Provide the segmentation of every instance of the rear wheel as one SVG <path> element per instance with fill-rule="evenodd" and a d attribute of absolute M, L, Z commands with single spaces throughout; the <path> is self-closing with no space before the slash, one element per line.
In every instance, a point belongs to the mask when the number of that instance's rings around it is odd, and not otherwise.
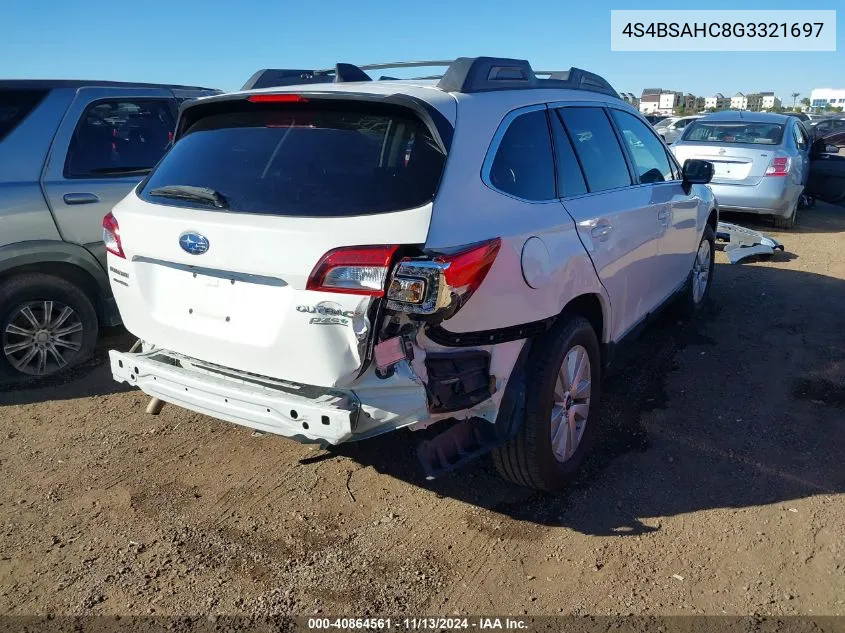
<path fill-rule="evenodd" d="M 785 217 L 777 216 L 773 218 L 775 228 L 786 230 L 792 229 L 795 225 L 797 219 L 800 197 L 799 197 L 794 204 L 789 215 Z"/>
<path fill-rule="evenodd" d="M 579 469 L 594 439 L 596 430 L 596 414 L 600 391 L 600 357 L 598 340 L 590 323 L 582 317 L 576 316 L 567 319 L 535 341 L 528 369 L 525 418 L 518 434 L 506 444 L 493 452 L 494 465 L 503 477 L 517 484 L 537 489 L 556 491 L 565 487 Z"/>
<path fill-rule="evenodd" d="M 14 377 L 43 377 L 55 374 L 87 360 L 93 354 L 98 332 L 98 319 L 92 302 L 82 290 L 63 279 L 45 274 L 28 274 L 11 279 L 0 287 L 0 371 Z"/>

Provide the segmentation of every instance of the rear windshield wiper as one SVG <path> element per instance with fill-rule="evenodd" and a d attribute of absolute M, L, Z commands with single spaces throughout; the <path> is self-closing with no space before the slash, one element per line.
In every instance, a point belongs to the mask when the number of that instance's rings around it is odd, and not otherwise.
<path fill-rule="evenodd" d="M 154 196 L 167 197 L 194 201 L 198 202 L 209 203 L 218 208 L 228 208 L 228 204 L 224 196 L 218 192 L 210 188 L 187 185 L 169 185 L 156 188 L 149 191 L 148 194 Z"/>
<path fill-rule="evenodd" d="M 95 168 L 90 170 L 90 173 L 95 174 L 123 174 L 127 175 L 146 174 L 151 171 L 151 167 L 131 166 L 124 167 L 111 167 Z"/>

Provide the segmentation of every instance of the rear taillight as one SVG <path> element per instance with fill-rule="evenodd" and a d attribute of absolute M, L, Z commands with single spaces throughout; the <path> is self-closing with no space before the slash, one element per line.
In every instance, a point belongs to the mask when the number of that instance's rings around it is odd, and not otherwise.
<path fill-rule="evenodd" d="M 788 175 L 791 164 L 790 158 L 786 157 L 775 157 L 769 166 L 766 171 L 766 176 L 784 176 Z"/>
<path fill-rule="evenodd" d="M 429 315 L 449 309 L 453 313 L 463 305 L 482 283 L 496 258 L 501 245 L 501 239 L 495 239 L 447 253 L 441 253 L 429 258 L 405 258 L 400 261 L 393 276 L 387 293 L 388 309 L 413 314 Z"/>
<path fill-rule="evenodd" d="M 439 255 L 434 258 L 435 262 L 448 264 L 444 272 L 446 281 L 453 290 L 461 292 L 474 292 L 485 278 L 497 255 L 502 241 L 498 238 L 494 239 L 462 250 L 450 255 Z"/>
<path fill-rule="evenodd" d="M 120 237 L 120 232 L 118 222 L 110 211 L 103 219 L 102 225 L 103 227 L 103 241 L 107 251 L 121 258 L 125 258 Z"/>
<path fill-rule="evenodd" d="M 384 295 L 386 282 L 392 258 L 398 247 L 394 245 L 383 245 L 381 246 L 360 246 L 335 249 L 325 254 L 311 272 L 305 289 L 310 290 L 380 297 Z"/>

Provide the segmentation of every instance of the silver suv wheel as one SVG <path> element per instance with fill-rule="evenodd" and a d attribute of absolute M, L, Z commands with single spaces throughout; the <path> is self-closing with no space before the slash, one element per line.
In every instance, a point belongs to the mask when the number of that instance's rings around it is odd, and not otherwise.
<path fill-rule="evenodd" d="M 580 345 L 576 345 L 568 351 L 562 363 L 554 389 L 554 402 L 551 415 L 551 443 L 555 458 L 560 462 L 565 462 L 571 458 L 581 441 L 587 424 L 590 404 L 591 386 L 591 368 L 589 356 L 585 348 Z"/>
<path fill-rule="evenodd" d="M 16 370 L 24 374 L 35 376 L 44 376 L 57 372 L 73 361 L 81 349 L 84 330 L 82 320 L 75 310 L 61 302 L 44 300 L 27 302 L 13 309 L 2 335 L 3 353 L 8 363 Z"/>
<path fill-rule="evenodd" d="M 692 277 L 692 298 L 694 303 L 699 304 L 703 299 L 707 290 L 711 269 L 711 246 L 709 241 L 705 239 L 701 241 L 693 266 Z"/>

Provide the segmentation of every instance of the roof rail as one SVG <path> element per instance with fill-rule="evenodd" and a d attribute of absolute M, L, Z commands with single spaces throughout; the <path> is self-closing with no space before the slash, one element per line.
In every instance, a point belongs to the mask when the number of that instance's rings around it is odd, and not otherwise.
<path fill-rule="evenodd" d="M 266 69 L 256 72 L 244 85 L 242 90 L 303 84 L 360 81 L 372 81 L 365 71 L 401 68 L 430 67 L 447 67 L 443 75 L 428 75 L 416 79 L 439 79 L 437 87 L 448 92 L 473 93 L 513 89 L 549 88 L 584 90 L 602 93 L 620 99 L 618 94 L 606 80 L 597 74 L 573 67 L 565 71 L 534 71 L 528 61 L 508 58 L 486 57 L 463 57 L 453 60 L 411 61 L 360 65 L 337 63 L 333 69 L 309 70 L 277 69 Z M 379 80 L 394 80 L 393 77 L 382 76 Z"/>

